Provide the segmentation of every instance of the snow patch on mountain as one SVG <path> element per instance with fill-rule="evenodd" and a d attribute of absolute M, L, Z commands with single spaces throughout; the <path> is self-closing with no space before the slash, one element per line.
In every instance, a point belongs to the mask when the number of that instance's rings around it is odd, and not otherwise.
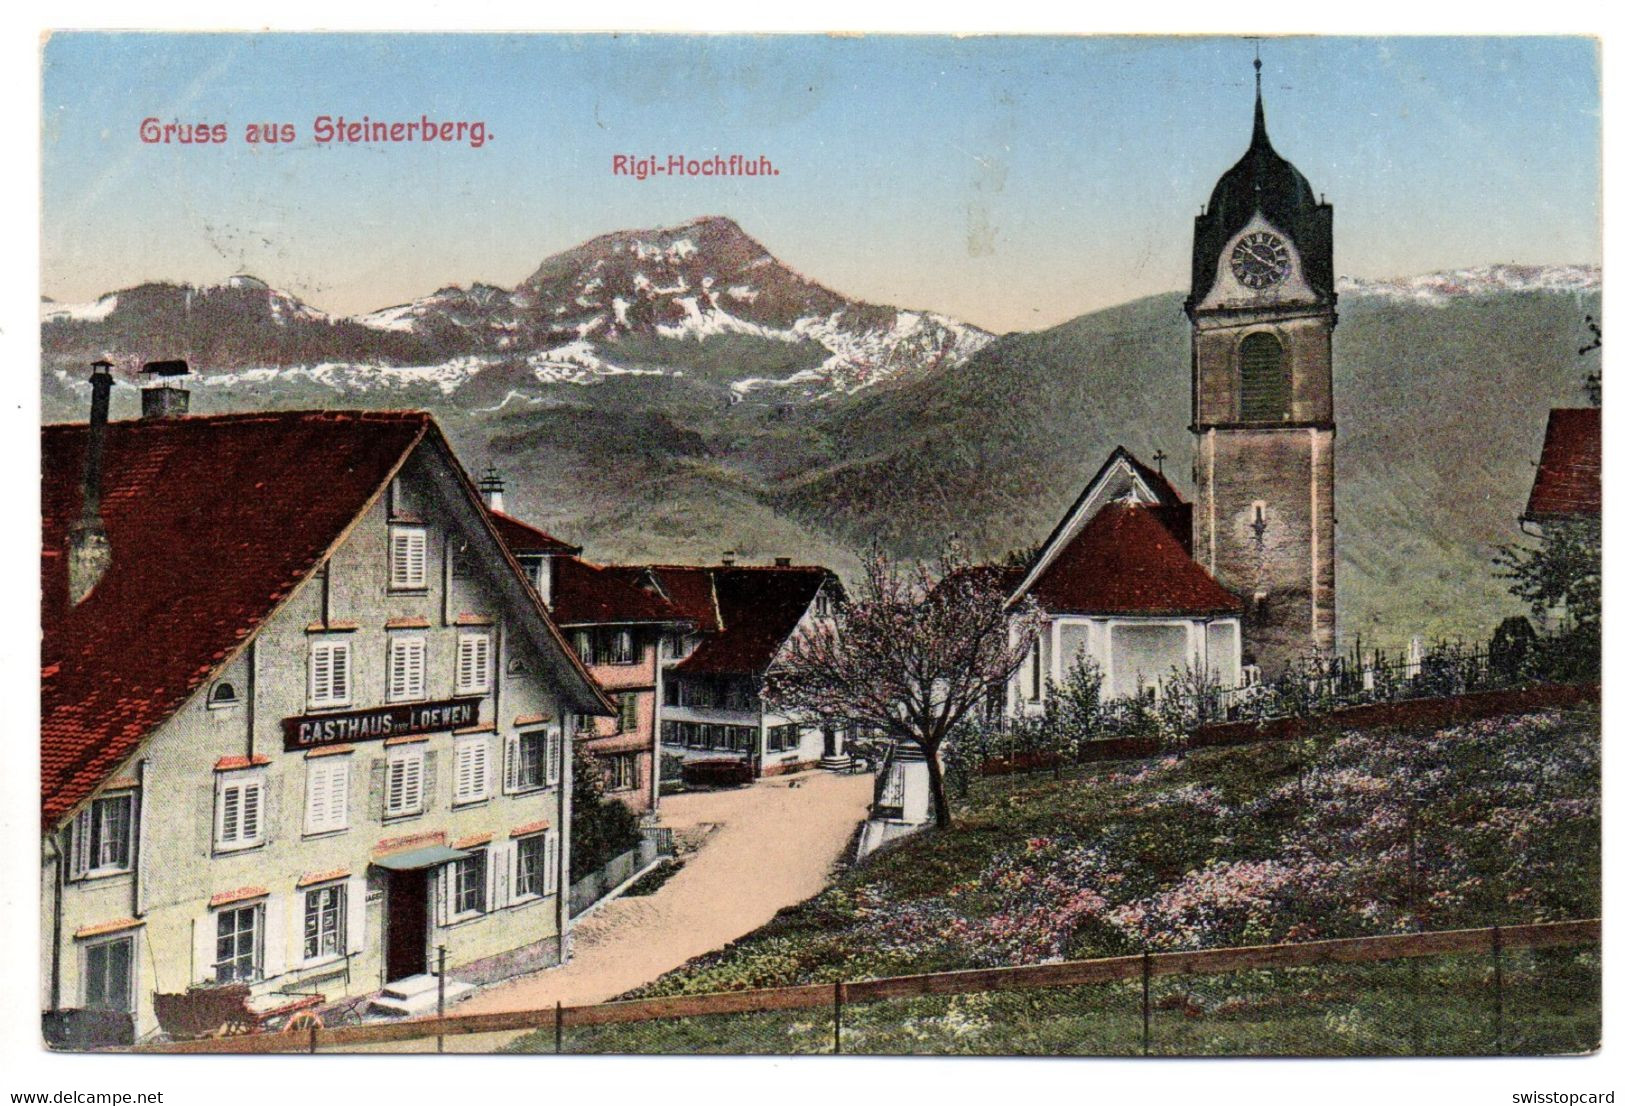
<path fill-rule="evenodd" d="M 1466 296 L 1538 291 L 1572 292 L 1594 292 L 1601 287 L 1601 268 L 1586 265 L 1536 266 L 1503 264 L 1436 272 L 1415 276 L 1382 280 L 1366 278 L 1343 277 L 1338 283 L 1339 294 L 1351 294 L 1402 302 L 1441 306 L 1454 299 Z"/>
<path fill-rule="evenodd" d="M 115 292 L 103 296 L 91 303 L 77 304 L 42 304 L 41 322 L 96 321 L 104 320 L 116 309 L 119 297 Z"/>

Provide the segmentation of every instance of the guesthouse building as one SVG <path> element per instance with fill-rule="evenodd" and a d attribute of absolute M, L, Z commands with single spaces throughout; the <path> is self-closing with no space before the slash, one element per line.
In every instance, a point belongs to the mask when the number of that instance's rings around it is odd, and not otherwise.
<path fill-rule="evenodd" d="M 558 962 L 566 955 L 570 732 L 562 719 L 614 713 L 495 530 L 471 481 L 427 413 L 310 411 L 178 417 L 176 404 L 152 405 L 141 420 L 108 421 L 111 373 L 100 365 L 93 376 L 91 422 L 43 428 L 41 990 L 48 1039 L 72 1040 L 75 1011 L 98 1011 L 139 1039 L 160 1029 L 160 1013 L 192 990 L 245 985 L 257 1011 L 317 995 L 326 1003 L 390 991 L 410 1013 L 443 948 L 449 978 L 471 984 Z"/>

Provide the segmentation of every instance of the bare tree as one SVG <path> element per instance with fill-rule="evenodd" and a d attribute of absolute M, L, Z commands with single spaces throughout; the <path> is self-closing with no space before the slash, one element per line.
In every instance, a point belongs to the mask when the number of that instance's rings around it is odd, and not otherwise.
<path fill-rule="evenodd" d="M 932 565 L 898 566 L 875 548 L 864 558 L 864 577 L 854 597 L 837 607 L 833 617 L 795 638 L 768 678 L 766 695 L 781 709 L 860 724 L 917 747 L 926 761 L 937 826 L 948 827 L 951 819 L 940 756 L 943 744 L 961 723 L 994 698 L 1002 701 L 1006 684 L 1032 647 L 1037 627 L 1036 609 L 1028 600 L 1007 610 L 1008 568 L 969 565 L 952 546 Z"/>

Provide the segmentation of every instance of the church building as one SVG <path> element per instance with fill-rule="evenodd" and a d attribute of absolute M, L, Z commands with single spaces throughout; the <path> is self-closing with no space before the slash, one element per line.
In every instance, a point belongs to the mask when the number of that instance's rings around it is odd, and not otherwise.
<path fill-rule="evenodd" d="M 1192 432 L 1195 437 L 1193 555 L 1220 583 L 1245 598 L 1244 654 L 1268 678 L 1311 654 L 1329 655 L 1336 649 L 1333 362 L 1332 335 L 1337 321 L 1332 252 L 1332 206 L 1317 200 L 1307 178 L 1273 149 L 1269 140 L 1255 60 L 1255 110 L 1251 144 L 1242 158 L 1220 178 L 1195 225 L 1191 291 L 1184 307 L 1191 326 Z"/>

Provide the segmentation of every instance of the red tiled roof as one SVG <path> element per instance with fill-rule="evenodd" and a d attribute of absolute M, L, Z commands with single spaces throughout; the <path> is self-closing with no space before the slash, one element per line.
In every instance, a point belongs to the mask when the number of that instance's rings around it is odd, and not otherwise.
<path fill-rule="evenodd" d="M 1550 411 L 1541 458 L 1524 517 L 1534 520 L 1581 517 L 1600 517 L 1602 507 L 1601 484 L 1601 408 L 1590 407 L 1575 409 L 1554 409 Z"/>
<path fill-rule="evenodd" d="M 111 422 L 105 442 L 102 513 L 111 551 L 111 566 L 92 592 L 76 607 L 67 605 L 67 532 L 82 510 L 85 424 L 42 428 L 42 629 L 41 756 L 42 818 L 49 827 L 103 782 L 154 728 L 168 718 L 305 578 L 432 425 L 430 416 L 421 412 L 290 412 Z"/>
<path fill-rule="evenodd" d="M 1243 601 L 1220 585 L 1188 555 L 1179 541 L 1157 520 L 1152 508 L 1113 502 L 1103 507 L 1054 559 L 1030 590 L 1040 607 L 1051 613 L 1144 615 L 1198 615 L 1242 612 Z"/>
<path fill-rule="evenodd" d="M 720 632 L 705 638 L 694 652 L 674 668 L 684 674 L 722 674 L 759 675 L 765 672 L 827 581 L 835 581 L 833 572 L 818 566 L 721 566 L 687 571 L 705 572 L 712 580 L 722 626 Z M 668 565 L 655 568 L 662 582 L 675 573 Z"/>
<path fill-rule="evenodd" d="M 502 512 L 488 509 L 488 514 L 500 538 L 516 556 L 524 554 L 553 554 L 574 555 L 582 552 L 581 547 L 572 545 L 545 532 Z"/>
<path fill-rule="evenodd" d="M 683 617 L 694 625 L 696 630 L 705 633 L 719 633 L 723 625 L 714 584 L 709 570 L 704 567 L 657 565 L 646 568 L 662 592 Z"/>
<path fill-rule="evenodd" d="M 555 573 L 552 588 L 552 612 L 557 623 L 564 625 L 622 624 L 627 623 L 671 623 L 685 621 L 681 613 L 659 595 L 628 582 L 625 575 L 574 557 L 560 557 L 555 562 Z"/>

